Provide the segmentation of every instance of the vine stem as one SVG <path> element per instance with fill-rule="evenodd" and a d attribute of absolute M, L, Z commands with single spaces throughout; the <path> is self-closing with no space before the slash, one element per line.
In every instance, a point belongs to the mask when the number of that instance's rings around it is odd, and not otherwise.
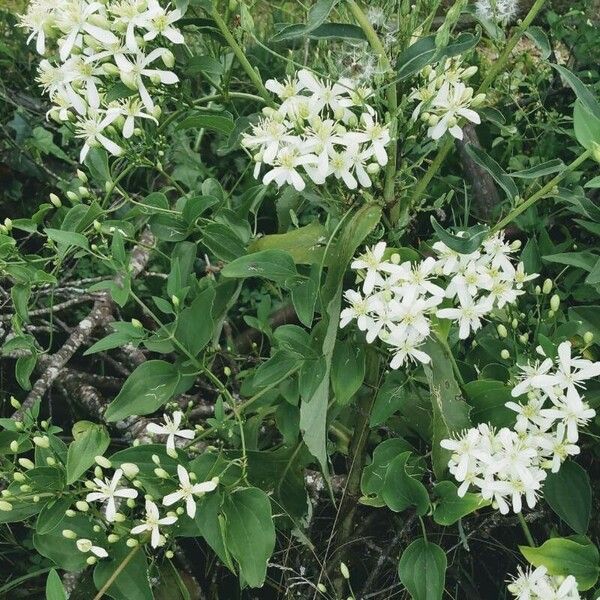
<path fill-rule="evenodd" d="M 524 533 L 526 539 L 530 546 L 536 547 L 536 543 L 526 522 L 521 512 L 517 513 L 518 519 Z"/>
<path fill-rule="evenodd" d="M 396 171 L 397 157 L 397 142 L 396 138 L 397 120 L 396 116 L 398 105 L 396 84 L 394 83 L 387 86 L 386 92 L 387 106 L 390 119 L 389 125 L 390 131 L 390 136 L 393 142 L 389 150 L 388 161 L 385 171 L 385 179 L 383 197 L 387 206 L 394 201 L 394 187 Z M 392 66 L 381 41 L 364 12 L 354 0 L 348 0 L 348 7 L 357 22 L 363 31 L 368 42 L 379 58 L 380 62 L 387 74 L 392 70 Z M 397 206 L 393 208 L 392 214 L 398 212 Z"/>
<path fill-rule="evenodd" d="M 522 36 L 544 5 L 547 0 L 536 0 L 527 14 L 515 32 L 508 41 L 506 46 L 482 82 L 475 95 L 479 93 L 485 93 L 506 63 L 511 53 Z M 410 201 L 411 206 L 417 202 L 443 163 L 444 160 L 453 146 L 452 139 L 446 139 L 423 177 L 419 181 L 416 186 Z"/>
<path fill-rule="evenodd" d="M 210 17 L 214 20 L 219 30 L 229 45 L 244 70 L 255 86 L 260 95 L 265 101 L 268 106 L 275 107 L 275 103 L 263 83 L 261 78 L 248 60 L 242 48 L 237 42 L 227 26 L 227 25 L 216 9 L 210 12 Z"/>
<path fill-rule="evenodd" d="M 521 203 L 510 211 L 510 213 L 493 227 L 492 232 L 502 229 L 511 222 L 518 216 L 537 202 L 551 193 L 554 187 L 563 180 L 566 176 L 593 155 L 591 150 L 587 150 L 571 163 L 560 173 L 526 200 Z"/>
<path fill-rule="evenodd" d="M 100 600 L 108 590 L 122 571 L 124 570 L 129 563 L 134 557 L 137 552 L 141 547 L 139 544 L 132 549 L 118 566 L 112 574 L 94 597 L 93 600 Z"/>

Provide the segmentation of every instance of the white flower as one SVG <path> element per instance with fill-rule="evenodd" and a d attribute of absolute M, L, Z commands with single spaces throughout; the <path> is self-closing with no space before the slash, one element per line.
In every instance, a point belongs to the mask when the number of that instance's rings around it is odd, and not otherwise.
<path fill-rule="evenodd" d="M 20 15 L 20 25 L 31 32 L 26 40 L 29 44 L 35 37 L 36 41 L 36 51 L 40 54 L 44 54 L 46 50 L 46 31 L 51 30 L 55 23 L 55 7 L 53 0 L 35 0 L 29 4 L 27 11 L 24 15 Z"/>
<path fill-rule="evenodd" d="M 76 541 L 76 545 L 79 551 L 83 553 L 87 553 L 90 552 L 99 558 L 104 558 L 108 557 L 107 551 L 103 548 L 98 546 L 94 546 L 91 540 L 85 538 L 81 538 Z"/>
<path fill-rule="evenodd" d="M 373 321 L 369 314 L 373 309 L 374 298 L 370 297 L 364 297 L 358 292 L 354 290 L 347 290 L 343 293 L 345 298 L 351 305 L 343 309 L 340 314 L 340 328 L 344 327 L 353 320 L 357 320 L 357 326 L 361 331 L 365 331 Z"/>
<path fill-rule="evenodd" d="M 365 253 L 356 259 L 351 264 L 351 268 L 355 270 L 366 270 L 363 286 L 363 290 L 365 294 L 370 294 L 373 290 L 376 280 L 375 276 L 383 267 L 386 262 L 383 258 L 386 248 L 386 243 L 382 241 L 376 244 L 373 248 L 367 248 Z"/>
<path fill-rule="evenodd" d="M 578 357 L 571 357 L 572 347 L 570 341 L 564 341 L 558 347 L 558 370 L 556 374 L 558 378 L 558 385 L 567 389 L 574 389 L 583 385 L 584 381 L 600 376 L 600 361 L 594 362 Z"/>
<path fill-rule="evenodd" d="M 196 511 L 196 504 L 194 496 L 200 496 L 208 492 L 214 491 L 218 484 L 218 477 L 206 482 L 192 484 L 190 480 L 190 475 L 182 465 L 178 465 L 177 470 L 180 486 L 178 490 L 164 497 L 162 502 L 166 506 L 170 506 L 181 500 L 185 501 L 187 514 L 190 518 L 194 518 Z"/>
<path fill-rule="evenodd" d="M 390 368 L 397 369 L 401 366 L 408 360 L 417 361 L 427 365 L 431 360 L 430 356 L 422 350 L 419 350 L 419 346 L 423 344 L 423 339 L 415 333 L 402 338 L 396 344 L 393 333 L 387 341 L 390 345 L 393 356 L 390 364 Z"/>
<path fill-rule="evenodd" d="M 184 44 L 184 38 L 180 31 L 172 25 L 182 17 L 181 10 L 177 9 L 169 11 L 161 7 L 157 0 L 149 0 L 148 5 L 148 11 L 150 20 L 144 23 L 143 27 L 148 30 L 143 39 L 147 41 L 153 40 L 160 35 L 164 37 L 174 44 Z"/>
<path fill-rule="evenodd" d="M 189 429 L 180 429 L 181 422 L 184 414 L 180 411 L 175 411 L 172 416 L 172 418 L 165 414 L 163 416 L 164 420 L 164 424 L 159 425 L 155 423 L 148 424 L 146 428 L 148 432 L 158 435 L 167 435 L 167 439 L 166 443 L 167 453 L 172 456 L 176 456 L 175 443 L 175 437 L 178 437 L 190 440 L 194 438 L 194 431 Z"/>
<path fill-rule="evenodd" d="M 119 156 L 123 153 L 123 149 L 117 144 L 108 138 L 103 132 L 119 115 L 115 112 L 108 112 L 104 115 L 98 112 L 86 117 L 79 118 L 76 124 L 76 137 L 84 139 L 84 144 L 80 152 L 80 162 L 84 161 L 90 148 L 100 145 L 104 147 L 109 153 L 115 156 Z"/>
<path fill-rule="evenodd" d="M 579 434 L 577 429 L 581 426 L 585 426 L 596 414 L 595 410 L 590 408 L 588 404 L 581 399 L 575 388 L 571 387 L 567 389 L 566 396 L 559 398 L 550 397 L 556 407 L 549 409 L 543 409 L 541 412 L 542 416 L 549 419 L 561 421 L 565 424 L 567 431 L 567 440 L 571 443 L 577 442 Z"/>
<path fill-rule="evenodd" d="M 507 587 L 508 591 L 518 600 L 537 600 L 538 596 L 537 591 L 539 583 L 543 579 L 547 579 L 547 569 L 543 566 L 538 567 L 532 572 L 530 568 L 525 571 L 519 566 L 517 571 L 517 575 Z"/>
<path fill-rule="evenodd" d="M 532 365 L 526 365 L 519 367 L 523 372 L 521 376 L 521 381 L 510 390 L 513 397 L 517 397 L 530 391 L 535 390 L 546 390 L 555 386 L 558 382 L 558 377 L 550 372 L 553 366 L 553 362 L 550 358 L 546 358 L 542 363 L 536 362 Z"/>
<path fill-rule="evenodd" d="M 492 310 L 492 302 L 490 298 L 486 298 L 476 301 L 469 295 L 464 294 L 459 297 L 460 305 L 458 308 L 444 308 L 437 311 L 437 317 L 458 321 L 459 327 L 459 338 L 464 339 L 468 338 L 471 332 L 477 331 L 482 325 L 481 320 Z"/>
<path fill-rule="evenodd" d="M 159 527 L 165 525 L 172 525 L 177 521 L 177 517 L 173 516 L 168 516 L 161 518 L 159 514 L 159 510 L 156 504 L 150 500 L 146 500 L 145 507 L 146 513 L 146 517 L 141 524 L 136 526 L 131 529 L 131 533 L 135 535 L 143 533 L 148 531 L 151 532 L 151 546 L 155 548 L 161 545 L 161 536 Z"/>
<path fill-rule="evenodd" d="M 148 111 L 153 109 L 154 103 L 144 83 L 144 78 L 149 78 L 153 83 L 174 84 L 180 80 L 175 73 L 162 69 L 150 68 L 150 65 L 158 59 L 164 57 L 165 49 L 161 48 L 156 48 L 147 55 L 141 52 L 137 52 L 133 57 L 127 57 L 123 54 L 117 54 L 115 57 L 115 62 L 122 72 L 121 77 L 126 85 L 129 85 L 137 90 L 144 105 Z"/>
<path fill-rule="evenodd" d="M 447 82 L 442 85 L 435 98 L 432 101 L 432 110 L 441 115 L 437 123 L 428 129 L 428 136 L 435 140 L 443 136 L 446 131 L 450 132 L 452 136 L 458 139 L 463 139 L 462 129 L 458 125 L 460 118 L 464 118 L 476 124 L 481 122 L 478 114 L 468 107 L 471 101 L 473 90 L 467 87 L 462 83 L 451 84 Z"/>
<path fill-rule="evenodd" d="M 306 185 L 304 180 L 298 171 L 298 167 L 309 164 L 315 164 L 317 161 L 317 157 L 311 154 L 301 155 L 297 148 L 287 147 L 280 150 L 275 161 L 275 167 L 264 175 L 263 182 L 266 185 L 274 181 L 279 188 L 286 183 L 293 186 L 298 191 L 302 191 Z"/>
<path fill-rule="evenodd" d="M 569 443 L 565 438 L 566 429 L 564 423 L 560 422 L 557 426 L 554 434 L 546 434 L 542 436 L 539 442 L 541 448 L 547 452 L 551 457 L 549 467 L 553 473 L 557 473 L 560 469 L 561 464 L 570 456 L 576 455 L 580 453 L 580 449 L 577 445 Z"/>
<path fill-rule="evenodd" d="M 131 138 L 134 132 L 136 118 L 147 119 L 151 120 L 158 125 L 158 121 L 151 115 L 145 112 L 144 111 L 144 107 L 140 100 L 134 97 L 130 97 L 125 99 L 120 100 L 116 106 L 111 106 L 107 111 L 107 113 L 111 113 L 115 112 L 119 115 L 125 117 L 125 119 L 122 130 L 123 137 L 127 139 Z"/>
<path fill-rule="evenodd" d="M 84 0 L 69 0 L 61 5 L 57 15 L 57 27 L 66 35 L 59 43 L 59 54 L 62 61 L 65 61 L 70 54 L 73 48 L 84 33 L 88 34 L 100 42 L 106 44 L 115 44 L 119 39 L 111 32 L 92 23 L 90 17 L 102 10 L 103 6 L 100 2 L 88 2 Z"/>
<path fill-rule="evenodd" d="M 253 126 L 253 135 L 244 134 L 243 140 L 244 146 L 255 147 L 261 147 L 262 157 L 262 161 L 268 164 L 272 164 L 281 148 L 287 145 L 293 145 L 295 140 L 294 136 L 290 135 L 290 124 L 285 121 L 278 121 L 274 119 L 262 119 L 257 125 Z"/>
<path fill-rule="evenodd" d="M 93 481 L 96 490 L 87 494 L 86 499 L 87 502 L 99 501 L 106 502 L 105 512 L 107 520 L 113 522 L 116 512 L 115 498 L 136 498 L 138 494 L 137 490 L 130 488 L 126 488 L 118 487 L 124 472 L 120 468 L 115 471 L 111 480 L 107 479 L 103 481 L 97 477 Z"/>
<path fill-rule="evenodd" d="M 321 81 L 306 69 L 302 69 L 297 74 L 298 80 L 303 87 L 312 93 L 311 100 L 311 104 L 315 112 L 319 112 L 327 107 L 334 113 L 340 109 L 345 109 L 352 105 L 352 101 L 347 97 L 348 91 L 348 87 L 336 83 L 332 83 L 325 81 Z"/>
<path fill-rule="evenodd" d="M 476 5 L 476 13 L 477 17 L 483 20 L 489 20 L 497 22 L 505 26 L 512 21 L 518 15 L 519 9 L 519 0 L 477 0 Z"/>

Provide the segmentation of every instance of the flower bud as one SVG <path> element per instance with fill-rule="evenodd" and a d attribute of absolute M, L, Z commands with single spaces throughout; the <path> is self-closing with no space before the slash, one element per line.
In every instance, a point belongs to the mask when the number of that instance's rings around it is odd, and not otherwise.
<path fill-rule="evenodd" d="M 502 359 L 506 360 L 510 357 L 510 353 L 507 349 L 503 349 L 500 355 Z"/>
<path fill-rule="evenodd" d="M 17 482 L 22 482 L 26 480 L 26 478 L 23 474 L 19 472 L 15 472 L 13 475 L 13 480 Z"/>
<path fill-rule="evenodd" d="M 590 331 L 586 331 L 583 336 L 583 340 L 586 345 L 587 345 L 591 344 L 594 338 L 594 334 Z"/>
<path fill-rule="evenodd" d="M 555 313 L 556 312 L 550 309 L 547 314 L 548 314 L 548 318 L 550 318 L 550 319 L 554 317 Z"/>
<path fill-rule="evenodd" d="M 16 440 L 12 440 L 10 444 L 10 448 L 11 452 L 16 453 L 18 452 L 19 445 L 17 441 Z"/>
<path fill-rule="evenodd" d="M 107 75 L 111 76 L 115 76 L 120 75 L 120 71 L 118 67 L 114 64 L 110 63 L 103 63 L 102 68 Z"/>
<path fill-rule="evenodd" d="M 143 329 L 143 325 L 138 319 L 134 318 L 131 319 L 131 324 L 135 327 L 139 329 Z"/>
<path fill-rule="evenodd" d="M 86 198 L 90 196 L 90 194 L 89 189 L 83 186 L 80 186 L 78 189 L 79 194 L 81 198 Z"/>
<path fill-rule="evenodd" d="M 518 320 L 516 318 L 513 318 L 512 322 L 511 320 L 511 326 L 513 329 L 517 329 L 518 325 Z"/>
<path fill-rule="evenodd" d="M 592 156 L 594 160 L 600 163 L 600 144 L 596 143 L 597 142 L 592 142 L 593 144 L 592 152 Z"/>
<path fill-rule="evenodd" d="M 118 512 L 116 514 L 115 512 L 114 521 L 117 523 L 121 523 L 125 521 L 126 520 L 126 516 L 122 513 Z"/>
<path fill-rule="evenodd" d="M 367 165 L 366 169 L 367 173 L 371 175 L 375 175 L 379 173 L 381 169 L 380 165 L 376 162 L 372 162 Z"/>
<path fill-rule="evenodd" d="M 11 406 L 17 410 L 21 408 L 21 403 L 13 396 L 10 397 L 10 402 Z"/>
<path fill-rule="evenodd" d="M 50 201 L 56 208 L 60 208 L 62 205 L 62 203 L 60 199 L 56 194 L 52 193 L 50 193 L 49 197 Z"/>
<path fill-rule="evenodd" d="M 103 472 L 99 465 L 94 468 L 94 474 L 96 478 L 101 479 L 103 476 Z"/>
<path fill-rule="evenodd" d="M 525 333 L 519 336 L 519 340 L 522 344 L 526 344 L 527 343 L 529 339 L 529 334 L 527 333 Z"/>
<path fill-rule="evenodd" d="M 128 547 L 133 548 L 137 546 L 138 545 L 138 541 L 136 539 L 130 538 L 128 540 L 127 538 L 126 544 Z"/>
<path fill-rule="evenodd" d="M 75 505 L 77 509 L 81 512 L 87 512 L 89 509 L 89 504 L 86 502 L 82 500 L 78 501 L 77 501 Z"/>
<path fill-rule="evenodd" d="M 155 468 L 154 471 L 155 475 L 160 478 L 164 479 L 168 479 L 169 475 L 167 471 L 162 468 Z"/>
<path fill-rule="evenodd" d="M 35 466 L 33 462 L 30 459 L 26 458 L 19 458 L 18 460 L 18 464 L 22 467 L 28 470 L 33 469 Z"/>
<path fill-rule="evenodd" d="M 139 472 L 139 468 L 133 463 L 122 463 L 120 467 L 125 475 L 128 479 L 132 479 L 136 477 Z"/>
<path fill-rule="evenodd" d="M 155 105 L 153 109 L 150 111 L 153 117 L 157 119 L 159 119 L 162 113 L 162 110 L 159 105 Z"/>
<path fill-rule="evenodd" d="M 66 192 L 66 194 L 67 198 L 73 202 L 79 202 L 80 199 L 78 195 L 74 192 L 70 190 Z"/>
<path fill-rule="evenodd" d="M 508 332 L 506 328 L 503 324 L 499 324 L 497 327 L 497 331 L 500 338 L 506 338 L 508 334 Z"/>
<path fill-rule="evenodd" d="M 108 543 L 112 544 L 117 542 L 120 540 L 120 536 L 117 535 L 113 533 L 108 535 L 107 538 Z"/>
<path fill-rule="evenodd" d="M 169 550 L 165 552 L 165 557 L 168 559 L 172 559 L 174 556 L 174 552 L 170 550 Z"/>
<path fill-rule="evenodd" d="M 50 456 L 46 458 L 46 462 L 48 466 L 52 466 L 50 467 L 56 466 L 57 462 L 55 458 Z"/>
<path fill-rule="evenodd" d="M 62 536 L 66 538 L 67 539 L 77 539 L 77 535 L 74 531 L 67 529 L 63 530 L 62 531 Z"/>
<path fill-rule="evenodd" d="M 77 514 L 75 510 L 71 509 L 67 509 L 65 512 L 65 515 L 68 517 L 73 517 Z"/>
<path fill-rule="evenodd" d="M 130 508 L 134 508 L 136 504 L 135 499 L 131 498 L 129 498 L 128 500 L 127 498 L 126 505 Z"/>
<path fill-rule="evenodd" d="M 153 454 L 151 457 L 152 460 L 154 464 L 156 464 L 158 467 L 160 464 L 160 458 L 157 454 Z"/>
<path fill-rule="evenodd" d="M 91 566 L 92 565 L 94 565 L 97 561 L 96 557 L 94 556 L 88 556 L 86 559 L 86 563 Z"/>
<path fill-rule="evenodd" d="M 77 176 L 81 182 L 86 183 L 88 182 L 88 179 L 86 175 L 82 170 L 78 169 L 76 170 Z"/>
<path fill-rule="evenodd" d="M 103 468 L 108 469 L 112 468 L 112 464 L 107 458 L 103 457 L 105 456 L 97 455 L 94 460 L 99 466 Z"/>
<path fill-rule="evenodd" d="M 40 502 L 40 498 L 41 499 L 39 495 L 34 495 L 33 498 L 33 502 L 36 503 Z"/>
<path fill-rule="evenodd" d="M 225 366 L 223 370 L 224 373 L 226 377 L 229 377 L 231 374 L 231 368 L 227 366 Z"/>
<path fill-rule="evenodd" d="M 534 289 L 535 294 L 538 295 L 543 291 L 539 285 L 536 285 Z"/>
<path fill-rule="evenodd" d="M 48 436 L 43 435 L 45 436 L 35 436 L 33 437 L 33 441 L 35 445 L 40 447 L 41 448 L 49 448 L 50 442 Z"/>
<path fill-rule="evenodd" d="M 86 480 L 84 483 L 84 486 L 89 489 L 95 489 L 95 485 L 93 481 Z"/>
<path fill-rule="evenodd" d="M 553 283 L 551 279 L 547 278 L 543 283 L 543 285 L 542 290 L 545 295 L 549 294 L 552 289 L 553 285 Z"/>
<path fill-rule="evenodd" d="M 13 507 L 10 503 L 4 500 L 0 500 L 0 511 L 7 512 L 11 511 Z"/>
<path fill-rule="evenodd" d="M 326 586 L 322 583 L 318 583 L 317 585 L 317 589 L 322 593 L 326 593 L 327 591 L 327 590 Z"/>
<path fill-rule="evenodd" d="M 175 57 L 173 53 L 169 50 L 164 48 L 162 53 L 161 58 L 164 64 L 167 68 L 173 68 L 173 67 L 175 63 Z"/>
<path fill-rule="evenodd" d="M 19 486 L 20 491 L 24 493 L 28 493 L 32 491 L 32 487 L 31 486 L 27 484 L 22 484 L 24 485 Z"/>
<path fill-rule="evenodd" d="M 557 311 L 560 305 L 560 297 L 556 294 L 555 294 L 551 297 L 550 304 L 551 309 L 555 312 Z"/>
<path fill-rule="evenodd" d="M 347 565 L 343 562 L 341 562 L 340 566 L 340 570 L 343 577 L 348 580 L 350 577 L 349 569 L 348 569 Z"/>
<path fill-rule="evenodd" d="M 11 231 L 13 226 L 12 220 L 10 218 L 6 217 L 4 220 L 4 225 L 7 230 L 7 231 Z"/>

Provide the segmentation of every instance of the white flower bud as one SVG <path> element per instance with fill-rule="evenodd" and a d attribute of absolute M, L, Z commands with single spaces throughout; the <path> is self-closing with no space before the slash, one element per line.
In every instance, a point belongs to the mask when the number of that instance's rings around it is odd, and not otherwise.
<path fill-rule="evenodd" d="M 372 162 L 367 165 L 366 170 L 368 174 L 375 175 L 379 173 L 381 169 L 380 165 L 376 162 Z"/>
<path fill-rule="evenodd" d="M 175 64 L 175 57 L 173 53 L 169 50 L 164 48 L 162 53 L 161 58 L 165 66 L 170 69 L 171 67 L 172 69 Z"/>
<path fill-rule="evenodd" d="M 26 480 L 26 478 L 23 474 L 19 472 L 15 472 L 13 475 L 13 480 L 17 482 L 22 482 Z"/>
<path fill-rule="evenodd" d="M 78 202 L 80 199 L 78 195 L 74 192 L 70 190 L 66 192 L 66 194 L 67 198 L 73 202 Z"/>
<path fill-rule="evenodd" d="M 48 466 L 52 466 L 50 467 L 56 466 L 57 462 L 55 458 L 50 456 L 46 458 L 46 462 Z"/>
<path fill-rule="evenodd" d="M 517 329 L 518 325 L 519 324 L 517 319 L 516 318 L 512 318 L 514 319 L 511 322 L 511 326 L 513 329 Z"/>
<path fill-rule="evenodd" d="M 350 577 L 349 569 L 348 569 L 347 565 L 343 562 L 341 562 L 340 566 L 340 570 L 343 577 L 348 580 Z"/>
<path fill-rule="evenodd" d="M 132 479 L 136 477 L 139 472 L 139 468 L 133 463 L 122 463 L 120 467 L 125 475 L 128 479 Z"/>
<path fill-rule="evenodd" d="M 81 182 L 86 183 L 88 182 L 88 179 L 86 175 L 82 170 L 78 169 L 76 170 L 77 176 Z"/>
<path fill-rule="evenodd" d="M 26 458 L 19 458 L 18 460 L 18 464 L 22 467 L 28 470 L 32 469 L 36 466 L 35 465 L 30 459 Z"/>
<path fill-rule="evenodd" d="M 168 559 L 172 559 L 174 556 L 174 552 L 170 550 L 169 550 L 165 552 L 165 557 Z"/>
<path fill-rule="evenodd" d="M 529 334 L 527 333 L 525 333 L 519 336 L 519 340 L 522 344 L 526 344 L 527 343 L 529 339 Z"/>
<path fill-rule="evenodd" d="M 136 504 L 135 501 L 136 500 L 132 498 L 128 498 L 130 499 L 127 499 L 126 503 L 129 508 L 134 508 Z"/>
<path fill-rule="evenodd" d="M 124 522 L 126 520 L 126 516 L 123 514 L 119 512 L 117 512 L 114 517 L 114 521 L 118 523 Z"/>
<path fill-rule="evenodd" d="M 8 231 L 12 230 L 13 224 L 12 220 L 10 218 L 6 217 L 4 220 L 4 225 L 7 230 Z"/>
<path fill-rule="evenodd" d="M 27 484 L 24 484 L 19 487 L 19 488 L 21 492 L 27 493 L 32 491 L 32 487 L 31 486 Z"/>
<path fill-rule="evenodd" d="M 17 409 L 17 410 L 21 408 L 21 403 L 13 396 L 11 396 L 10 399 L 10 403 L 13 408 Z"/>
<path fill-rule="evenodd" d="M 505 360 L 506 360 L 510 357 L 510 353 L 507 349 L 503 349 L 501 352 L 501 358 Z"/>
<path fill-rule="evenodd" d="M 94 468 L 94 474 L 96 478 L 101 479 L 103 478 L 103 472 L 99 465 Z"/>
<path fill-rule="evenodd" d="M 552 289 L 553 285 L 553 283 L 551 279 L 547 278 L 543 283 L 543 285 L 542 290 L 544 294 L 549 294 Z"/>
<path fill-rule="evenodd" d="M 160 478 L 164 479 L 168 479 L 169 475 L 167 471 L 162 468 L 155 468 L 154 471 L 155 475 Z"/>
<path fill-rule="evenodd" d="M 34 436 L 33 439 L 34 444 L 42 448 L 49 448 L 50 442 L 48 436 Z"/>
<path fill-rule="evenodd" d="M 94 556 L 88 556 L 86 559 L 86 563 L 91 566 L 92 565 L 94 565 L 97 561 L 96 557 Z"/>
<path fill-rule="evenodd" d="M 154 454 L 151 456 L 152 462 L 158 466 L 161 464 L 160 457 L 156 454 Z"/>
<path fill-rule="evenodd" d="M 77 538 L 77 534 L 74 531 L 67 529 L 63 530 L 62 531 L 62 536 L 66 538 L 67 539 L 75 539 Z"/>
<path fill-rule="evenodd" d="M 500 338 L 506 338 L 508 334 L 508 332 L 506 328 L 503 324 L 499 324 L 497 327 L 497 331 Z"/>
<path fill-rule="evenodd" d="M 62 203 L 60 199 L 56 194 L 52 193 L 50 193 L 49 197 L 50 201 L 56 208 L 60 208 L 62 205 Z"/>
<path fill-rule="evenodd" d="M 81 512 L 87 512 L 89 509 L 89 504 L 86 502 L 82 500 L 78 501 L 77 501 L 75 505 L 77 509 Z"/>
<path fill-rule="evenodd" d="M 138 319 L 134 318 L 131 319 L 131 324 L 135 327 L 139 329 L 143 329 L 143 325 Z"/>
<path fill-rule="evenodd" d="M 13 508 L 12 504 L 4 500 L 0 500 L 0 511 L 7 512 L 11 511 Z"/>
<path fill-rule="evenodd" d="M 112 544 L 117 542 L 120 540 L 120 536 L 117 535 L 113 533 L 108 535 L 107 538 L 108 543 Z"/>
<path fill-rule="evenodd" d="M 10 448 L 11 452 L 16 453 L 18 452 L 19 445 L 17 441 L 16 440 L 12 440 L 10 444 Z"/>
<path fill-rule="evenodd" d="M 587 345 L 591 344 L 594 338 L 594 334 L 590 331 L 586 331 L 583 336 L 584 343 Z"/>
<path fill-rule="evenodd" d="M 129 538 L 128 540 L 127 538 L 126 544 L 128 547 L 133 548 L 137 546 L 138 545 L 138 541 L 137 540 L 133 538 Z"/>
<path fill-rule="evenodd" d="M 557 311 L 560 305 L 560 297 L 556 294 L 555 294 L 551 297 L 550 304 L 551 309 L 555 312 Z"/>
<path fill-rule="evenodd" d="M 40 502 L 40 496 L 38 495 L 34 495 L 33 498 L 33 502 L 36 503 Z"/>
<path fill-rule="evenodd" d="M 103 456 L 99 455 L 95 457 L 95 461 L 100 467 L 108 469 L 112 468 L 112 463 L 106 458 Z"/>
<path fill-rule="evenodd" d="M 72 517 L 76 516 L 77 512 L 75 510 L 71 509 L 67 509 L 65 512 L 65 515 L 68 517 Z"/>

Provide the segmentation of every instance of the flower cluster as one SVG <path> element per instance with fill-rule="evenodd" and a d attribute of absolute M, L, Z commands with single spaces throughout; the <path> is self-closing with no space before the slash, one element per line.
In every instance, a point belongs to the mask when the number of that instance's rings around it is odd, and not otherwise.
<path fill-rule="evenodd" d="M 477 72 L 477 67 L 473 66 L 465 68 L 461 66 L 460 59 L 452 58 L 441 63 L 436 70 L 430 66 L 425 67 L 421 72 L 422 83 L 420 87 L 413 89 L 408 99 L 419 102 L 412 113 L 412 120 L 420 119 L 428 126 L 427 135 L 434 140 L 440 139 L 447 131 L 456 139 L 463 139 L 461 124 L 466 120 L 476 124 L 481 122 L 479 115 L 472 109 L 481 105 L 485 99 L 485 94 L 474 95 L 474 90 L 463 83 Z"/>
<path fill-rule="evenodd" d="M 48 114 L 57 121 L 74 123 L 76 136 L 84 141 L 79 160 L 84 160 L 91 147 L 102 146 L 113 155 L 122 155 L 123 147 L 110 138 L 121 136 L 127 140 L 137 133 L 136 120 L 148 120 L 156 123 L 161 110 L 157 103 L 161 84 L 171 85 L 178 82 L 178 77 L 169 70 L 174 64 L 174 55 L 168 48 L 155 45 L 159 39 L 176 44 L 184 43 L 183 35 L 173 24 L 182 17 L 179 9 L 163 8 L 157 0 L 112 0 L 104 2 L 85 0 L 34 0 L 21 18 L 21 25 L 29 31 L 29 41 L 35 39 L 37 52 L 43 55 L 52 51 L 52 57 L 41 61 L 37 80 L 49 96 L 54 106 Z M 109 93 L 120 80 L 126 89 L 115 96 L 119 99 L 111 99 Z M 166 68 L 160 69 L 159 60 Z"/>
<path fill-rule="evenodd" d="M 505 26 L 514 20 L 519 11 L 519 4 L 518 0 L 477 0 L 476 5 L 476 14 L 478 18 L 495 22 Z"/>
<path fill-rule="evenodd" d="M 386 259 L 386 243 L 380 242 L 350 265 L 363 275 L 362 292 L 347 289 L 344 296 L 350 305 L 342 311 L 340 325 L 344 328 L 351 320 L 356 320 L 359 329 L 366 332 L 366 341 L 371 344 L 377 337 L 391 347 L 394 354 L 390 366 L 396 370 L 408 360 L 428 363 L 430 358 L 420 347 L 430 334 L 432 316 L 457 321 L 460 339 L 465 339 L 482 326 L 482 321 L 493 309 L 514 303 L 522 291 L 523 284 L 537 275 L 526 275 L 522 263 L 515 267 L 511 255 L 519 244 L 507 244 L 502 232 L 490 236 L 477 251 L 469 254 L 459 254 L 440 241 L 432 245 L 438 257 L 429 257 L 417 263 L 401 262 L 399 255 L 393 253 Z M 445 301 L 452 301 L 455 307 L 439 307 Z"/>
<path fill-rule="evenodd" d="M 389 127 L 379 121 L 374 110 L 366 101 L 372 94 L 372 89 L 357 86 L 349 79 L 341 79 L 336 82 L 321 80 L 307 70 L 303 69 L 282 82 L 271 79 L 265 83 L 266 88 L 278 96 L 280 102 L 277 109 L 265 108 L 261 120 L 243 137 L 242 144 L 254 152 L 255 167 L 254 176 L 258 178 L 263 165 L 267 170 L 262 179 L 265 186 L 273 181 L 280 187 L 285 184 L 292 185 L 298 192 L 304 189 L 307 177 L 316 184 L 322 184 L 331 176 L 342 181 L 351 190 L 359 186 L 368 187 L 372 184 L 370 175 L 377 173 L 380 167 L 387 164 L 386 147 L 390 141 Z"/>
<path fill-rule="evenodd" d="M 549 575 L 546 567 L 540 566 L 533 570 L 529 569 L 524 572 L 519 566 L 517 575 L 507 586 L 508 590 L 516 600 L 548 600 L 552 599 L 571 600 L 580 600 L 577 581 L 572 575 L 566 577 Z"/>
<path fill-rule="evenodd" d="M 506 406 L 518 414 L 514 428 L 505 427 L 496 432 L 485 423 L 470 429 L 456 439 L 444 439 L 440 446 L 452 452 L 448 468 L 460 485 L 458 495 L 462 497 L 472 485 L 484 499 L 488 500 L 504 514 L 510 512 L 509 499 L 515 513 L 521 512 L 523 495 L 530 509 L 534 507 L 548 471 L 558 472 L 562 463 L 570 456 L 579 454 L 579 427 L 584 426 L 596 415 L 578 391 L 585 381 L 600 375 L 600 362 L 595 362 L 572 355 L 571 342 L 565 341 L 559 345 L 556 361 L 546 356 L 542 362 L 522 367 L 522 376 L 511 392 L 512 397 L 518 398 L 526 395 L 526 403 L 508 402 Z"/>

